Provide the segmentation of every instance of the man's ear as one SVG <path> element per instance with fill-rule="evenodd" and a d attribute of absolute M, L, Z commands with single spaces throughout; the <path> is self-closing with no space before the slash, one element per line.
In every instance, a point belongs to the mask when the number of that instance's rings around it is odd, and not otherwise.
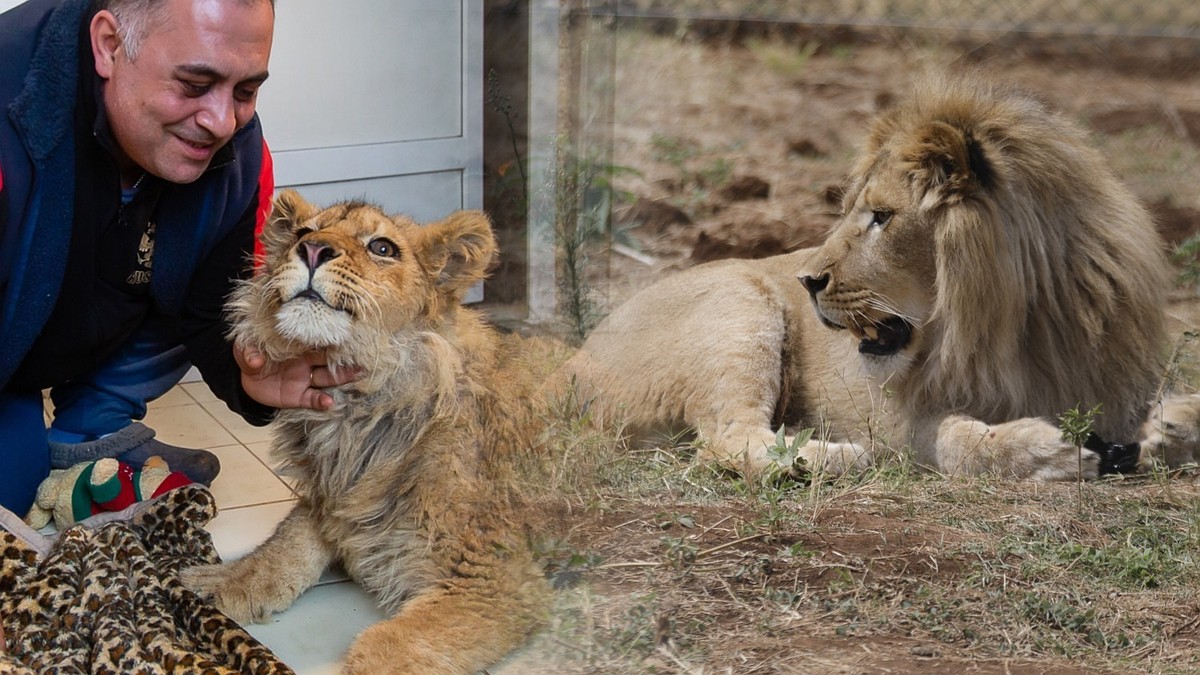
<path fill-rule="evenodd" d="M 100 10 L 93 18 L 90 24 L 90 37 L 96 72 L 99 77 L 106 80 L 111 78 L 117 51 L 121 44 L 121 40 L 117 27 L 117 21 L 115 16 L 107 10 Z"/>

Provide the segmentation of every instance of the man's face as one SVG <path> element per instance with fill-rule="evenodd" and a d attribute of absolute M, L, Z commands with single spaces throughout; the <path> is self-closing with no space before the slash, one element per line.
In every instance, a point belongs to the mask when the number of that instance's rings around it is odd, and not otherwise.
<path fill-rule="evenodd" d="M 254 114 L 258 89 L 266 78 L 275 14 L 268 0 L 247 4 L 238 0 L 164 0 L 167 9 L 164 19 L 150 23 L 134 60 L 130 59 L 116 31 L 116 18 L 105 10 L 97 14 L 90 27 L 97 72 L 103 80 L 103 98 L 110 125 L 119 148 L 122 177 L 127 184 L 141 175 L 143 170 L 175 183 L 192 183 L 207 169 L 214 155 Z"/>

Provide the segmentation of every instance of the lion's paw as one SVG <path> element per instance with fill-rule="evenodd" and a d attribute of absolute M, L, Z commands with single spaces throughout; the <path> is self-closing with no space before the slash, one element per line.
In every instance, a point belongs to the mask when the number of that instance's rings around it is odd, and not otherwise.
<path fill-rule="evenodd" d="M 1019 476 L 1024 468 L 1028 479 L 1039 481 L 1088 480 L 1097 478 L 1100 474 L 1100 455 L 1087 447 L 1079 448 L 1063 439 L 1061 430 L 1049 423 L 1039 419 L 1024 419 L 996 426 L 1000 432 L 998 439 L 1002 446 L 1007 445 L 1003 454 L 1009 456 Z"/>
<path fill-rule="evenodd" d="M 840 476 L 854 470 L 862 470 L 871 464 L 871 456 L 868 450 L 854 443 L 819 440 L 811 440 L 799 449 L 792 471 L 802 468 L 807 473 L 820 473 L 833 477 Z"/>
<path fill-rule="evenodd" d="M 355 639 L 346 655 L 342 670 L 343 675 L 374 675 L 381 672 L 404 674 L 409 673 L 422 673 L 437 670 L 432 668 L 427 654 L 423 653 L 421 640 L 405 640 L 398 637 L 386 621 L 368 627 Z"/>
<path fill-rule="evenodd" d="M 1062 438 L 1062 432 L 1052 424 L 1040 418 L 1027 418 L 991 425 L 969 417 L 961 416 L 947 419 L 938 430 L 936 463 L 940 471 L 953 475 L 994 475 L 1039 481 L 1058 481 L 1096 478 L 1099 473 L 1099 455 L 1091 450 L 1078 448 Z"/>
<path fill-rule="evenodd" d="M 279 583 L 269 580 L 266 575 L 256 574 L 253 567 L 232 563 L 223 565 L 204 565 L 187 568 L 181 572 L 181 581 L 188 588 L 199 595 L 208 599 L 222 612 L 240 624 L 265 622 L 273 613 L 288 608 L 296 594 L 289 594 Z"/>

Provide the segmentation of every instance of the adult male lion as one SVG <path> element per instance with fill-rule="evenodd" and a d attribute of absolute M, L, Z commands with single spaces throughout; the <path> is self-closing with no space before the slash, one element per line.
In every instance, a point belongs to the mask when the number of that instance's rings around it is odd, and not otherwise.
<path fill-rule="evenodd" d="M 510 523 L 501 482 L 494 479 L 513 449 L 527 447 L 533 429 L 529 398 L 536 385 L 522 361 L 518 343 L 502 341 L 474 311 L 459 306 L 463 293 L 482 277 L 496 248 L 486 215 L 462 211 L 425 228 L 362 203 L 349 202 L 318 210 L 290 191 L 278 195 L 266 239 L 266 271 L 239 288 L 231 302 L 235 338 L 260 349 L 275 364 L 314 349 L 326 350 L 330 367 L 361 366 L 365 373 L 357 381 L 329 390 L 336 403 L 330 411 L 281 410 L 274 422 L 274 454 L 292 467 L 300 500 L 269 540 L 249 555 L 226 565 L 197 567 L 184 572 L 185 582 L 237 621 L 260 621 L 288 607 L 336 559 L 393 617 L 366 629 L 354 642 L 346 659 L 347 673 L 471 673 L 502 657 L 537 629 L 548 610 L 549 590 L 520 531 Z"/>
<path fill-rule="evenodd" d="M 602 414 L 622 417 L 636 433 L 698 431 L 701 457 L 752 470 L 766 466 L 777 426 L 817 428 L 817 435 L 798 452 L 809 467 L 841 471 L 907 445 L 920 465 L 948 474 L 997 474 L 1045 480 L 1074 478 L 1078 469 L 1077 449 L 1063 439 L 1055 418 L 1071 408 L 1102 405 L 1094 430 L 1103 439 L 1135 441 L 1162 373 L 1164 248 L 1146 211 L 1113 174 L 1080 129 L 1027 95 L 978 81 L 935 77 L 918 88 L 907 102 L 879 116 L 850 177 L 841 220 L 822 247 L 757 261 L 733 260 L 698 266 L 645 288 L 601 323 L 566 368 Z M 1083 475 L 1098 474 L 1098 454 L 1083 451 Z"/>

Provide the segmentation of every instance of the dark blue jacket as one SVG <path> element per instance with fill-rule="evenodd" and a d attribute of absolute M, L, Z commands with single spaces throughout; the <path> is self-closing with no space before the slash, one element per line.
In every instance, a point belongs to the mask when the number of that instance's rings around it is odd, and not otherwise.
<path fill-rule="evenodd" d="M 0 16 L 0 204 L 0 388 L 11 378 L 54 309 L 62 282 L 73 222 L 75 178 L 75 137 L 74 110 L 79 88 L 82 25 L 95 13 L 90 0 L 31 0 Z M 215 164 L 194 183 L 172 187 L 160 200 L 154 265 L 150 293 L 155 310 L 170 316 L 188 316 L 190 300 L 198 295 L 195 283 L 228 284 L 246 272 L 247 261 L 231 254 L 253 244 L 256 232 L 247 231 L 246 216 L 253 208 L 259 228 L 268 213 L 273 181 L 269 156 L 256 117 L 229 142 L 233 158 L 219 166 Z M 184 336 L 190 358 L 216 393 L 236 410 L 262 417 L 267 411 L 245 398 L 218 313 L 202 307 L 200 319 L 213 325 L 197 329 L 196 311 L 189 318 L 190 333 Z"/>

